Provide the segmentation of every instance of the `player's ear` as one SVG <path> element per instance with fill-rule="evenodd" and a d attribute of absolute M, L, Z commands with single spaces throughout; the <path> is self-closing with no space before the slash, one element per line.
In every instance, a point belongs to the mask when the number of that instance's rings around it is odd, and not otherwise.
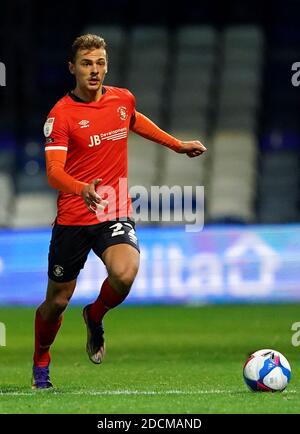
<path fill-rule="evenodd" d="M 68 64 L 69 70 L 71 74 L 75 74 L 75 68 L 73 63 L 69 61 Z"/>

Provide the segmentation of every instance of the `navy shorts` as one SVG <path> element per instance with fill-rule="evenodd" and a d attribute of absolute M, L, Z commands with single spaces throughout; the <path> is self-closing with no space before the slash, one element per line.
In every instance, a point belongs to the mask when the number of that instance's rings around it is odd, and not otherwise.
<path fill-rule="evenodd" d="M 110 221 L 88 226 L 71 226 L 55 224 L 52 231 L 52 239 L 51 237 L 48 259 L 48 274 L 49 278 L 57 282 L 68 282 L 77 278 L 87 259 L 88 255 L 91 250 L 101 259 L 104 251 L 110 246 L 123 243 L 131 245 L 139 251 L 139 246 L 137 237 L 135 231 L 135 224 L 132 220 L 128 219 L 124 221 Z"/>

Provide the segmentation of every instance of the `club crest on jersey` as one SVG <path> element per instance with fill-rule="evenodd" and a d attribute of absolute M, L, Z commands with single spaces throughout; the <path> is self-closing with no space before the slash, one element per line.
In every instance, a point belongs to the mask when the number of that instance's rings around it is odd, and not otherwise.
<path fill-rule="evenodd" d="M 52 132 L 55 119 L 55 117 L 51 117 L 53 118 L 48 118 L 45 123 L 43 129 L 45 137 L 49 137 Z"/>
<path fill-rule="evenodd" d="M 117 111 L 119 115 L 121 120 L 126 120 L 128 116 L 127 109 L 127 107 L 121 106 L 119 107 L 118 107 Z"/>
<path fill-rule="evenodd" d="M 80 128 L 86 128 L 90 126 L 89 124 L 89 120 L 82 120 L 79 122 L 78 123 L 80 126 Z"/>
<path fill-rule="evenodd" d="M 54 265 L 53 269 L 53 273 L 56 277 L 60 277 L 63 276 L 64 272 L 64 270 L 62 266 L 58 265 Z"/>

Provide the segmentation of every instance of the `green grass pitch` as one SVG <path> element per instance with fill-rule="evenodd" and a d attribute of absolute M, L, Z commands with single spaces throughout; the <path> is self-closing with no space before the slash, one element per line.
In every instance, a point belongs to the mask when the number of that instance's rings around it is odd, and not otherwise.
<path fill-rule="evenodd" d="M 223 306 L 183 307 L 178 306 L 138 307 L 122 306 L 110 312 L 105 319 L 107 354 L 103 365 L 92 365 L 85 352 L 86 332 L 79 307 L 69 307 L 65 314 L 64 322 L 52 350 L 51 378 L 56 389 L 47 391 L 31 391 L 31 376 L 34 308 L 0 308 L 0 319 L 6 326 L 6 347 L 0 347 L 1 376 L 0 381 L 0 413 L 93 413 L 97 414 L 114 413 L 258 413 L 298 413 L 300 408 L 300 347 L 293 347 L 291 343 L 291 324 L 300 320 L 299 305 L 228 305 Z M 276 349 L 287 357 L 292 367 L 292 381 L 283 393 L 251 393 L 246 387 L 242 378 L 242 366 L 249 352 L 268 347 Z"/>

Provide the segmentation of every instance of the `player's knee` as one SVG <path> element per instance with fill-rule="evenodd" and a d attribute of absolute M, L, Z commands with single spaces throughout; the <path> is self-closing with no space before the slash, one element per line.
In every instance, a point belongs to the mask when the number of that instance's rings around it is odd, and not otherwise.
<path fill-rule="evenodd" d="M 68 305 L 70 298 L 67 292 L 63 292 L 56 294 L 52 297 L 51 302 L 52 310 L 57 311 L 55 312 L 61 313 L 65 310 Z"/>
<path fill-rule="evenodd" d="M 47 295 L 46 299 L 46 303 L 50 310 L 59 313 L 63 312 L 67 306 L 72 295 L 75 287 L 75 281 L 62 283 L 58 283 L 51 280 L 49 280 Z"/>
<path fill-rule="evenodd" d="M 119 268 L 110 274 L 110 277 L 113 282 L 115 289 L 124 294 L 129 293 L 130 290 L 136 276 L 138 269 L 137 267 L 133 266 L 129 267 Z"/>
<path fill-rule="evenodd" d="M 51 304 L 52 304 L 52 309 L 59 313 L 62 313 L 66 308 L 69 302 L 68 296 L 60 295 L 55 297 L 54 297 Z"/>

